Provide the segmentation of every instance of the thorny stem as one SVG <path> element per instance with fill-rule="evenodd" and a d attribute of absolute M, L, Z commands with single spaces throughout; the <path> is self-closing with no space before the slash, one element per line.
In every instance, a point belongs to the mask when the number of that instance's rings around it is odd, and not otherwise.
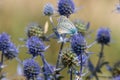
<path fill-rule="evenodd" d="M 99 58 L 95 69 L 96 77 L 95 75 L 96 79 L 96 80 L 100 80 L 99 79 L 97 76 L 97 72 L 101 71 L 100 70 L 100 67 L 101 61 L 103 57 L 104 44 L 101 44 L 101 50 L 99 54 Z"/>
<path fill-rule="evenodd" d="M 44 57 L 44 56 L 41 52 L 41 55 L 40 55 L 42 59 L 44 66 L 46 64 L 51 72 L 52 72 L 52 71 L 49 65 Z"/>
<path fill-rule="evenodd" d="M 62 49 L 63 51 L 64 42 L 62 42 L 60 48 L 58 56 L 56 66 L 56 70 L 59 66 L 59 64 L 61 57 Z"/>
<path fill-rule="evenodd" d="M 54 22 L 53 21 L 52 16 L 49 17 L 52 27 L 55 28 Z"/>
<path fill-rule="evenodd" d="M 73 73 L 72 75 L 73 71 L 72 66 L 70 69 L 70 80 L 74 79 L 73 78 Z"/>
<path fill-rule="evenodd" d="M 52 16 L 49 17 L 50 21 L 50 22 L 52 26 L 53 31 L 57 38 L 60 38 L 60 36 L 56 29 L 56 28 L 53 21 Z"/>
<path fill-rule="evenodd" d="M 99 70 L 100 65 L 101 63 L 101 59 L 102 61 L 103 56 L 104 44 L 101 44 L 101 50 L 99 54 L 99 58 L 97 64 L 95 71 L 96 69 L 96 71 Z"/>
<path fill-rule="evenodd" d="M 80 54 L 80 58 L 81 62 L 80 67 L 81 65 L 80 70 L 80 76 L 82 73 L 82 66 L 83 62 L 82 58 L 82 54 Z"/>
<path fill-rule="evenodd" d="M 49 65 L 44 57 L 44 56 L 41 52 L 41 55 L 40 55 L 43 63 L 45 67 L 46 64 L 49 69 L 52 74 L 52 71 Z M 47 78 L 46 74 L 44 74 L 45 78 L 45 80 L 47 80 Z"/>

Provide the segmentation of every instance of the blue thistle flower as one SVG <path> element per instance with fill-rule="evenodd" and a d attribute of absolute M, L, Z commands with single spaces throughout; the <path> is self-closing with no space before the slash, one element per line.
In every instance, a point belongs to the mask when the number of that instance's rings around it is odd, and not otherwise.
<path fill-rule="evenodd" d="M 49 16 L 53 15 L 54 13 L 54 8 L 52 4 L 49 3 L 45 5 L 43 11 L 44 15 Z"/>
<path fill-rule="evenodd" d="M 4 51 L 6 49 L 10 46 L 10 37 L 7 33 L 4 33 L 0 34 L 0 51 Z"/>
<path fill-rule="evenodd" d="M 18 56 L 18 52 L 19 52 L 15 45 L 12 43 L 11 43 L 9 47 L 5 50 L 3 51 L 3 55 L 8 59 L 12 59 Z"/>
<path fill-rule="evenodd" d="M 60 15 L 65 15 L 63 16 L 69 17 L 73 12 L 74 14 L 75 8 L 75 6 L 73 0 L 59 0 L 58 5 L 58 11 Z"/>
<path fill-rule="evenodd" d="M 32 79 L 32 80 L 37 78 L 40 72 L 40 68 L 39 64 L 34 60 L 32 59 L 28 59 L 23 62 L 23 67 L 24 75 L 27 79 L 28 80 Z"/>
<path fill-rule="evenodd" d="M 97 32 L 97 38 L 96 39 L 98 43 L 102 44 L 106 44 L 107 45 L 110 41 L 111 37 L 110 30 L 107 28 L 100 28 Z"/>
<path fill-rule="evenodd" d="M 28 48 L 29 54 L 32 54 L 33 58 L 34 57 L 38 55 L 42 55 L 40 54 L 46 50 L 46 48 L 43 42 L 42 43 L 42 39 L 41 41 L 38 37 L 35 36 L 33 36 L 28 39 L 26 44 Z"/>
<path fill-rule="evenodd" d="M 71 37 L 71 47 L 73 52 L 76 53 L 77 57 L 78 56 L 83 53 L 85 53 L 85 49 L 87 48 L 86 43 L 86 42 L 85 38 L 79 33 L 74 35 Z"/>

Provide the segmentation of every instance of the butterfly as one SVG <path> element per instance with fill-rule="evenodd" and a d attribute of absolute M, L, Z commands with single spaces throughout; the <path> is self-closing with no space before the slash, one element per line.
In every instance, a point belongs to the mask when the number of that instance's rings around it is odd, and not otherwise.
<path fill-rule="evenodd" d="M 77 33 L 77 29 L 74 25 L 67 17 L 63 16 L 61 16 L 58 20 L 57 30 L 59 34 L 71 34 L 72 35 Z"/>

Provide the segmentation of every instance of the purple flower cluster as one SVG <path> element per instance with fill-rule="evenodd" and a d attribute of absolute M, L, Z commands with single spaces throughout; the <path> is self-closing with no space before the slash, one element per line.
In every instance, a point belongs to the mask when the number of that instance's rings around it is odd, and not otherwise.
<path fill-rule="evenodd" d="M 63 16 L 69 17 L 73 12 L 74 14 L 75 8 L 75 6 L 73 0 L 59 0 L 58 5 L 58 11 L 60 15 L 65 15 Z"/>
<path fill-rule="evenodd" d="M 85 49 L 87 48 L 86 43 L 86 41 L 84 37 L 79 33 L 80 34 L 76 34 L 71 37 L 71 48 L 74 53 L 76 53 L 77 56 L 78 54 L 78 56 L 83 53 L 85 53 Z"/>
<path fill-rule="evenodd" d="M 19 51 L 18 50 L 16 46 L 11 42 L 10 37 L 8 34 L 4 33 L 0 34 L 0 50 L 1 50 L 3 55 L 8 59 L 14 59 L 12 58 L 17 57 Z"/>
<path fill-rule="evenodd" d="M 34 57 L 38 55 L 42 55 L 40 54 L 46 50 L 46 48 L 43 42 L 42 43 L 42 39 L 41 41 L 38 37 L 35 36 L 30 37 L 27 41 L 26 44 L 26 45 L 28 49 L 29 54 L 30 54 Z"/>
<path fill-rule="evenodd" d="M 26 76 L 27 80 L 31 80 L 29 79 L 35 80 L 40 73 L 40 67 L 38 63 L 34 60 L 32 59 L 28 59 L 23 62 L 23 66 L 24 76 Z"/>

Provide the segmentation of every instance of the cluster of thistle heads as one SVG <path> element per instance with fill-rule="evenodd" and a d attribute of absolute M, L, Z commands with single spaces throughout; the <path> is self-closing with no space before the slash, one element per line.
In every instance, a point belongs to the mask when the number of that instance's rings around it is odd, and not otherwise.
<path fill-rule="evenodd" d="M 78 20 L 71 21 L 70 18 L 71 15 L 76 13 L 76 8 L 73 0 L 59 0 L 57 10 L 57 12 L 54 7 L 51 3 L 46 4 L 43 9 L 43 12 L 44 16 L 48 16 L 52 27 L 53 32 L 49 35 L 45 33 L 47 33 L 49 29 L 48 28 L 49 25 L 47 21 L 46 22 L 44 27 L 41 27 L 39 24 L 35 23 L 31 23 L 27 26 L 26 30 L 26 34 L 27 38 L 22 40 L 25 42 L 25 46 L 22 47 L 27 47 L 27 51 L 30 56 L 31 54 L 31 57 L 27 59 L 22 61 L 23 60 L 19 59 L 19 54 L 17 53 L 20 53 L 18 49 L 20 48 L 16 47 L 10 38 L 12 38 L 6 33 L 1 33 L 0 36 L 0 43 L 1 59 L 0 68 L 3 69 L 4 67 L 4 63 L 5 59 L 9 60 L 13 59 L 17 59 L 19 66 L 18 71 L 18 75 L 19 73 L 27 79 L 25 80 L 60 80 L 64 78 L 64 75 L 61 74 L 61 71 L 66 68 L 68 68 L 68 72 L 65 72 L 69 74 L 70 74 L 70 78 L 66 80 L 91 80 L 94 78 L 97 80 L 99 80 L 99 75 L 97 74 L 102 72 L 101 70 L 102 66 L 106 66 L 108 71 L 109 71 L 113 74 L 109 77 L 114 80 L 120 80 L 120 71 L 119 66 L 120 68 L 120 62 L 115 65 L 116 66 L 111 67 L 108 62 L 103 60 L 104 54 L 104 46 L 109 44 L 111 40 L 111 33 L 109 29 L 105 27 L 102 27 L 98 29 L 94 42 L 89 45 L 87 43 L 87 39 L 86 41 L 87 35 L 91 32 L 89 31 L 90 23 L 91 22 L 85 22 L 81 20 L 77 19 Z M 55 39 L 58 44 L 60 45 L 60 49 L 57 54 L 58 54 L 58 57 L 56 61 L 56 64 L 53 65 L 48 62 L 45 57 L 44 54 L 49 47 L 52 47 L 52 45 L 48 46 L 44 44 L 49 41 L 50 43 L 51 39 Z M 98 63 L 95 67 L 90 60 L 90 56 L 92 52 L 89 52 L 88 48 L 92 47 L 92 46 L 97 43 L 102 46 L 101 47 L 98 58 L 99 58 Z M 36 60 L 36 56 L 37 57 L 40 56 L 43 65 L 40 66 Z M 52 18 L 55 18 L 57 21 L 58 19 L 57 26 L 54 22 Z M 2 80 L 3 76 L 1 73 L 1 78 Z M 65 48 L 64 45 L 69 45 Z M 59 16 L 53 16 L 57 14 Z"/>

